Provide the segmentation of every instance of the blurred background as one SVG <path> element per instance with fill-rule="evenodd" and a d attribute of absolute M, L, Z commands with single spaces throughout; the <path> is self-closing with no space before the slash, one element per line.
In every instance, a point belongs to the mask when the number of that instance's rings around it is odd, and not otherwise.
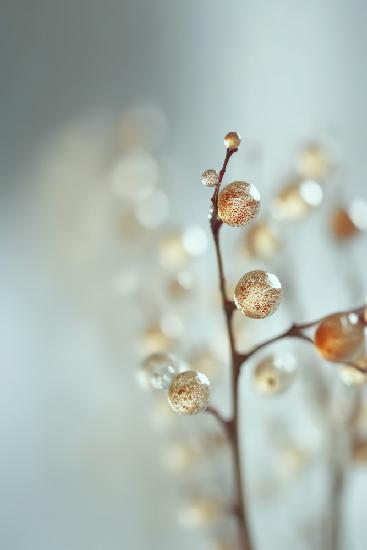
<path fill-rule="evenodd" d="M 233 549 L 235 529 L 223 511 L 231 496 L 230 454 L 211 417 L 175 418 L 163 398 L 141 391 L 135 380 L 141 359 L 149 352 L 166 348 L 210 376 L 213 402 L 228 412 L 227 346 L 216 287 L 217 276 L 207 220 L 211 191 L 201 185 L 201 173 L 208 168 L 219 169 L 224 156 L 223 137 L 229 130 L 239 131 L 243 139 L 239 153 L 232 159 L 226 182 L 242 178 L 258 186 L 262 199 L 262 233 L 246 237 L 246 231 L 224 228 L 224 254 L 230 289 L 248 269 L 267 268 L 282 279 L 285 296 L 277 315 L 264 322 L 235 318 L 237 334 L 243 350 L 283 329 L 292 319 L 300 322 L 363 303 L 367 289 L 364 229 L 366 225 L 366 110 L 367 80 L 364 68 L 367 6 L 362 0 L 313 0 L 306 2 L 250 0 L 181 2 L 129 0 L 0 1 L 0 118 L 1 368 L 0 545 L 8 550 Z M 345 434 L 345 421 L 358 393 L 358 440 L 363 448 L 366 426 L 363 391 L 346 385 L 338 367 L 322 362 L 308 345 L 285 342 L 276 349 L 297 356 L 299 377 L 285 394 L 267 397 L 257 390 L 251 365 L 242 379 L 243 439 L 251 523 L 257 550 L 327 548 L 323 535 L 331 514 L 330 461 L 335 453 L 331 424 Z M 367 540 L 364 496 L 367 486 L 364 454 L 339 439 L 344 470 L 342 549 L 364 550 Z"/>

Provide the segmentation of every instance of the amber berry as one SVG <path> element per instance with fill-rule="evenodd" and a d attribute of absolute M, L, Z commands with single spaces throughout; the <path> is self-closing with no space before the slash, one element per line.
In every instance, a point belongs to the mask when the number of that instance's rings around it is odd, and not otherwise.
<path fill-rule="evenodd" d="M 240 134 L 234 131 L 231 131 L 226 134 L 224 138 L 224 144 L 227 149 L 237 149 L 239 146 L 241 142 L 241 138 Z"/>
<path fill-rule="evenodd" d="M 336 362 L 351 361 L 360 355 L 363 349 L 364 343 L 364 328 L 357 315 L 353 313 L 345 314 L 333 314 L 324 319 L 319 325 L 316 331 L 314 340 L 317 348 L 322 357 L 331 362 Z"/>

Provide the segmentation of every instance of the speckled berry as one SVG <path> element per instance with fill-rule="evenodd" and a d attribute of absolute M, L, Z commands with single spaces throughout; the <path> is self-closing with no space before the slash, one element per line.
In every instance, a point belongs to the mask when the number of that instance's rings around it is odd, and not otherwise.
<path fill-rule="evenodd" d="M 213 169 L 207 169 L 202 173 L 201 180 L 203 185 L 209 187 L 215 187 L 218 183 L 219 178 L 217 172 Z"/>
<path fill-rule="evenodd" d="M 193 371 L 186 371 L 177 375 L 172 382 L 169 388 L 168 395 L 168 400 L 170 405 L 175 412 L 181 415 L 194 415 L 206 410 L 208 405 L 209 393 L 209 380 L 204 374 Z"/>
<path fill-rule="evenodd" d="M 259 319 L 265 318 L 273 314 L 278 309 L 282 296 L 282 291 L 281 284 L 277 276 L 271 273 L 260 270 L 255 270 L 247 273 L 240 279 L 235 289 L 234 300 L 237 307 L 243 314 L 250 318 Z"/>
<path fill-rule="evenodd" d="M 260 208 L 260 195 L 256 187 L 253 185 L 243 181 L 235 181 L 226 186 L 219 194 L 218 199 L 218 214 L 221 220 L 225 223 L 232 226 L 237 227 L 247 224 L 256 216 Z"/>

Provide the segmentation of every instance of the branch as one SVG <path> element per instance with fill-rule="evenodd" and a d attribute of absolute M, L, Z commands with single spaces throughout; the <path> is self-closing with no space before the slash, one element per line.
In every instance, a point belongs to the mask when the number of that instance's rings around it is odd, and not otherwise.
<path fill-rule="evenodd" d="M 231 433 L 231 428 L 232 422 L 229 420 L 225 419 L 223 415 L 218 411 L 218 409 L 212 406 L 208 406 L 205 412 L 206 412 L 211 415 L 216 419 L 227 434 L 227 435 Z"/>
<path fill-rule="evenodd" d="M 209 408 L 208 412 L 215 416 L 225 428 L 231 444 L 233 454 L 234 476 L 234 482 L 236 494 L 234 508 L 238 524 L 240 547 L 244 550 L 251 550 L 252 548 L 247 518 L 246 509 L 242 488 L 242 464 L 240 455 L 240 451 L 238 427 L 239 408 L 238 403 L 238 385 L 240 370 L 240 363 L 239 354 L 236 349 L 234 335 L 232 325 L 232 317 L 236 307 L 233 301 L 229 300 L 227 296 L 224 271 L 219 236 L 220 229 L 222 226 L 222 221 L 218 215 L 218 196 L 221 184 L 229 161 L 231 157 L 238 149 L 227 149 L 226 155 L 221 169 L 218 176 L 218 183 L 211 198 L 212 206 L 212 210 L 210 218 L 210 225 L 213 237 L 215 248 L 218 269 L 219 285 L 222 298 L 222 305 L 225 318 L 231 358 L 231 394 L 233 406 L 233 417 L 229 420 L 224 420 L 222 416 L 214 408 Z"/>
<path fill-rule="evenodd" d="M 240 366 L 241 367 L 256 353 L 269 345 L 286 338 L 293 337 L 301 339 L 310 343 L 314 344 L 314 340 L 303 331 L 305 331 L 318 325 L 326 319 L 330 315 L 327 315 L 311 322 L 300 324 L 293 324 L 286 330 L 282 333 L 274 337 L 264 341 L 257 345 L 248 352 L 247 353 L 239 354 Z M 366 325 L 366 320 L 364 314 L 366 308 L 366 304 L 355 309 L 338 312 L 334 314 L 347 315 L 353 313 L 359 316 L 359 321 Z M 348 365 L 363 373 L 367 374 L 367 370 L 353 363 L 349 363 L 341 360 L 340 363 Z"/>

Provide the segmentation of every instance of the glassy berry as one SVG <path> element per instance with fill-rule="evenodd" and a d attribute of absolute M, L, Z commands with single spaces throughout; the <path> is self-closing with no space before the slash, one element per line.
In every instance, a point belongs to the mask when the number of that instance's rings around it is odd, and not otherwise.
<path fill-rule="evenodd" d="M 240 279 L 235 289 L 234 300 L 237 307 L 242 313 L 248 317 L 256 319 L 266 318 L 274 313 L 278 309 L 282 296 L 282 291 L 281 284 L 277 276 L 271 273 L 260 270 L 255 270 L 247 273 Z"/>
<path fill-rule="evenodd" d="M 150 354 L 144 361 L 140 373 L 140 379 L 145 386 L 151 389 L 158 390 L 163 390 L 168 388 L 179 369 L 179 365 L 177 360 L 172 354 L 161 352 Z"/>
<path fill-rule="evenodd" d="M 206 410 L 208 405 L 209 393 L 209 380 L 204 374 L 193 371 L 186 371 L 177 375 L 172 382 L 169 388 L 168 395 L 168 400 L 170 405 L 175 412 L 181 415 L 194 415 Z"/>
<path fill-rule="evenodd" d="M 229 225 L 236 227 L 244 225 L 251 221 L 258 214 L 260 207 L 260 195 L 256 187 L 253 185 L 243 181 L 235 181 L 223 188 L 218 197 L 218 215 L 223 222 Z"/>
<path fill-rule="evenodd" d="M 317 348 L 322 357 L 329 361 L 336 362 L 351 361 L 362 353 L 364 345 L 364 331 L 363 326 L 360 322 L 358 316 L 353 313 L 348 314 L 334 314 L 329 316 L 319 324 L 316 330 L 314 340 Z"/>
<path fill-rule="evenodd" d="M 238 132 L 232 131 L 228 133 L 227 133 L 225 137 L 224 138 L 224 144 L 227 149 L 234 149 L 238 148 L 241 142 L 241 137 Z"/>
<path fill-rule="evenodd" d="M 218 176 L 217 172 L 213 169 L 208 169 L 203 172 L 203 173 L 201 177 L 202 184 L 208 187 L 215 187 L 218 183 Z"/>

